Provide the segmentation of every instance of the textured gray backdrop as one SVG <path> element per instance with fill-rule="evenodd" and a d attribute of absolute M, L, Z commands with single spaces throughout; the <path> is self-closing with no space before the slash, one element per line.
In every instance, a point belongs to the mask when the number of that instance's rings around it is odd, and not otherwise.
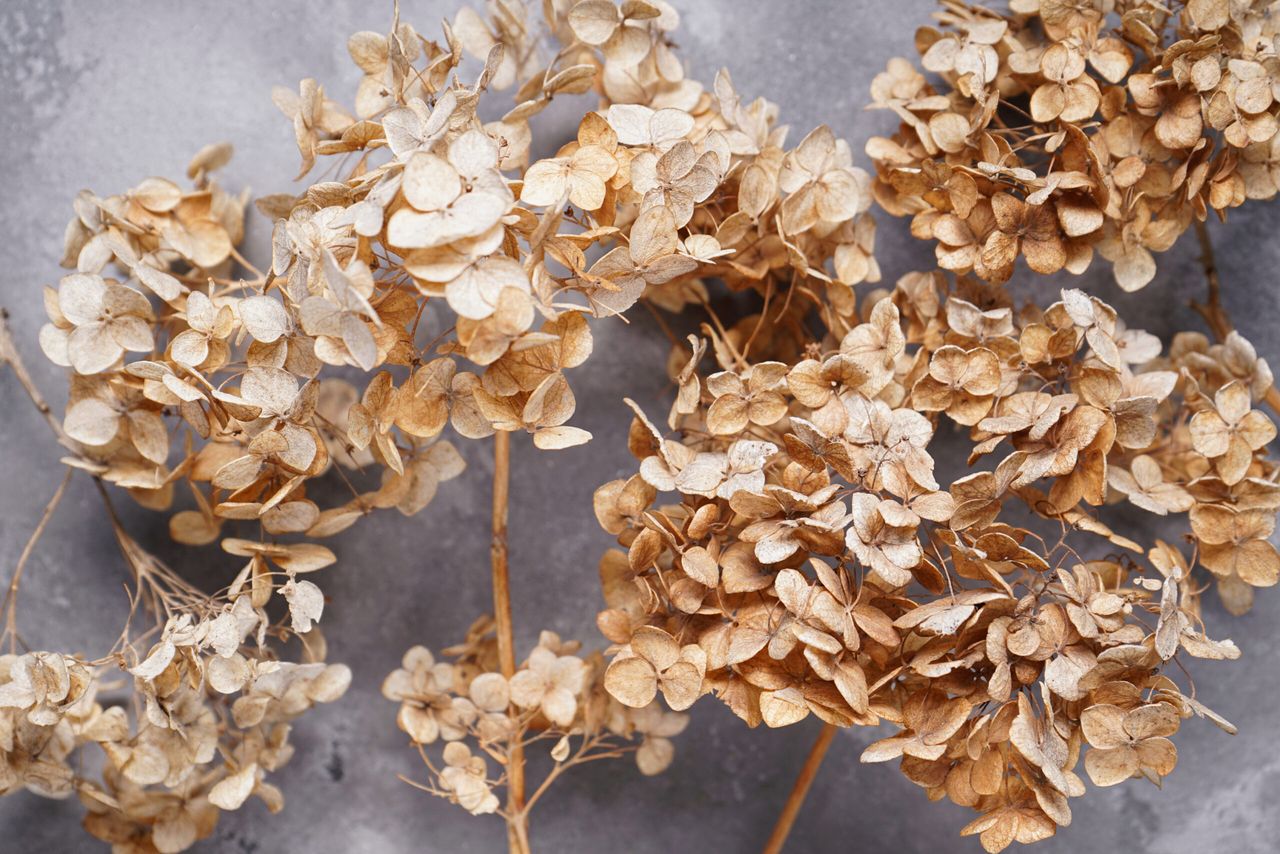
<path fill-rule="evenodd" d="M 65 377 L 39 355 L 40 285 L 57 282 L 63 228 L 79 188 L 118 193 L 150 174 L 179 177 L 190 155 L 206 142 L 230 139 L 240 152 L 222 180 L 263 193 L 288 189 L 298 166 L 290 128 L 269 101 L 269 87 L 314 75 L 338 100 L 350 101 L 358 75 L 343 47 L 348 33 L 388 26 L 390 2 L 40 2 L 1 0 L 0 10 L 0 186 L 3 200 L 0 293 L 37 380 L 58 408 L 65 399 Z M 334 601 L 323 618 L 333 660 L 352 664 L 356 681 L 344 701 L 308 716 L 296 731 L 297 757 L 278 777 L 289 801 L 283 814 L 271 817 L 257 800 L 224 820 L 200 852 L 491 852 L 504 848 L 499 820 L 471 817 L 396 780 L 420 770 L 377 687 L 407 646 L 421 642 L 437 649 L 459 638 L 474 615 L 489 608 L 486 525 L 491 464 L 485 442 L 466 447 L 470 468 L 417 519 L 375 515 L 334 542 L 341 563 L 322 580 Z M 1038 851 L 1247 852 L 1274 851 L 1280 819 L 1272 804 L 1280 773 L 1276 742 L 1280 591 L 1262 592 L 1255 612 L 1233 622 L 1212 601 L 1209 624 L 1244 648 L 1242 662 L 1199 668 L 1202 699 L 1241 726 L 1234 739 L 1203 722 L 1189 722 L 1178 740 L 1180 764 L 1162 792 L 1138 780 L 1073 801 L 1075 823 Z M 697 706 L 669 773 L 645 780 L 626 762 L 589 766 L 566 777 L 533 816 L 535 849 L 542 852 L 758 851 L 818 728 L 815 720 L 783 731 L 748 731 L 713 700 Z M 666 386 L 655 373 L 667 347 L 644 311 L 633 324 L 599 324 L 595 358 L 575 375 L 580 424 L 597 435 L 591 445 L 558 454 L 538 454 L 523 437 L 515 441 L 511 536 L 518 641 L 526 649 L 542 626 L 596 644 L 597 558 L 610 543 L 590 517 L 593 487 L 632 469 L 623 441 L 629 418 L 620 400 L 623 388 L 657 412 Z M 869 81 L 892 55 L 911 53 L 912 31 L 933 10 L 931 0 L 683 1 L 680 41 L 693 73 L 705 81 L 727 64 L 741 93 L 773 99 L 799 134 L 825 120 L 859 152 L 865 137 L 891 128 L 888 114 L 861 112 Z M 932 804 L 892 767 L 860 766 L 857 753 L 881 732 L 841 732 L 799 818 L 790 852 L 981 850 L 955 835 L 971 814 L 953 806 Z M 21 623 L 29 643 L 93 652 L 108 646 L 124 615 L 123 570 L 91 483 L 78 476 L 29 569 Z M 8 371 L 0 375 L 0 563 L 6 577 L 58 479 L 55 447 Z M 1280 368 L 1278 206 L 1248 206 L 1214 231 L 1230 310 L 1243 332 Z M 1162 335 L 1194 321 L 1185 303 L 1202 283 L 1192 238 L 1160 258 L 1159 278 L 1139 295 L 1117 294 L 1101 264 L 1079 284 L 1113 301 L 1131 323 Z M 18 794 L 0 802 L 0 851 L 98 851 L 77 825 L 81 806 Z M 164 551 L 164 517 L 133 511 L 131 529 L 198 577 L 225 583 L 232 566 L 218 551 Z M 887 279 L 932 264 L 931 250 L 910 241 L 905 224 L 882 217 L 878 254 Z M 428 34 L 453 9 L 453 0 L 405 0 L 402 15 Z M 261 259 L 268 249 L 270 226 L 257 216 L 250 222 L 249 255 Z"/>

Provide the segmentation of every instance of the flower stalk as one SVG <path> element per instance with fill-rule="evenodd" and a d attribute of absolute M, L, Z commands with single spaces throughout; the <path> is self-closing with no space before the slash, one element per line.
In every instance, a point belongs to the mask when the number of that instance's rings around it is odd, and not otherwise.
<path fill-rule="evenodd" d="M 508 558 L 508 527 L 510 460 L 510 432 L 498 431 L 494 437 L 494 466 L 492 500 L 492 531 L 490 551 L 499 666 L 504 677 L 509 680 L 516 674 Z M 506 759 L 508 844 L 511 854 L 526 854 L 530 850 L 527 835 L 527 812 L 524 800 L 524 765 L 523 746 L 518 739 L 512 739 Z"/>
<path fill-rule="evenodd" d="M 761 854 L 780 854 L 828 750 L 836 732 L 836 727 L 830 724 L 824 724 L 811 748 L 787 798 L 771 833 Z"/>

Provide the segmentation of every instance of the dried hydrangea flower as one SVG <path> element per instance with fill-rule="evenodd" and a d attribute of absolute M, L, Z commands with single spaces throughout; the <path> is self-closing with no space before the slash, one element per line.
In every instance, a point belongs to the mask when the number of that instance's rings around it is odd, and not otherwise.
<path fill-rule="evenodd" d="M 1177 763 L 1171 737 L 1185 718 L 1200 716 L 1233 730 L 1172 680 L 1182 656 L 1233 660 L 1240 650 L 1205 634 L 1193 568 L 1208 569 L 1229 609 L 1247 608 L 1254 587 L 1275 584 L 1280 557 L 1268 541 L 1280 504 L 1269 447 L 1275 428 L 1252 404 L 1267 395 L 1272 373 L 1236 333 L 1225 346 L 1181 337 L 1164 357 L 1150 335 L 1124 326 L 1111 307 L 1079 291 L 1065 290 L 1053 305 L 1018 309 L 1000 286 L 981 287 L 982 308 L 971 301 L 975 282 L 913 273 L 892 289 L 868 294 L 853 325 L 838 324 L 798 346 L 779 322 L 759 330 L 756 317 L 705 326 L 718 369 L 696 384 L 679 358 L 670 363 L 679 388 L 695 388 L 664 434 L 637 409 L 629 441 L 639 472 L 596 491 L 596 516 L 623 548 L 601 562 L 606 605 L 597 622 L 615 646 L 603 686 L 623 705 L 651 704 L 661 689 L 670 707 L 683 710 L 700 694 L 714 694 L 749 725 L 787 726 L 813 715 L 836 727 L 893 722 L 900 732 L 865 749 L 863 762 L 899 760 L 904 775 L 929 791 L 984 814 L 962 831 L 979 835 L 988 851 L 1045 838 L 1071 821 L 1069 800 L 1086 792 L 1076 762 L 1098 786 L 1137 776 L 1159 782 Z M 1140 545 L 1107 525 L 1107 505 L 1126 501 L 1148 512 L 1178 518 L 1196 549 L 1189 554 L 1160 541 Z M 948 485 L 935 478 L 934 432 L 946 420 L 969 430 L 971 471 Z M 767 371 L 768 416 L 752 419 L 745 397 L 760 369 Z M 730 473 L 743 442 L 756 447 L 751 479 Z M 1057 540 L 1014 518 L 1013 507 L 1047 520 Z M 758 357 L 742 357 L 743 336 L 754 336 Z"/>
<path fill-rule="evenodd" d="M 1125 291 L 1144 288 L 1157 272 L 1153 253 L 1165 251 L 1194 222 L 1200 229 L 1210 210 L 1221 216 L 1247 199 L 1274 196 L 1272 151 L 1280 124 L 1274 89 L 1276 14 L 1268 4 L 1180 0 L 1158 10 L 1135 0 L 1013 3 L 1005 14 L 978 4 L 945 0 L 933 26 L 920 28 L 915 39 L 925 77 L 905 59 L 894 59 L 871 85 L 872 108 L 891 110 L 902 122 L 894 135 L 870 139 L 866 152 L 876 162 L 875 199 L 891 214 L 911 217 L 913 236 L 935 240 L 939 267 L 997 282 L 1008 280 L 1020 255 L 1034 272 L 1084 272 L 1096 251 L 1113 264 L 1115 279 Z"/>
<path fill-rule="evenodd" d="M 493 622 L 486 617 L 476 621 L 464 642 L 445 651 L 449 661 L 439 661 L 425 647 L 414 647 L 405 654 L 402 667 L 388 676 L 383 685 L 383 696 L 400 704 L 397 721 L 418 749 L 430 774 L 428 782 L 413 785 L 458 804 L 473 814 L 499 813 L 524 839 L 530 810 L 539 801 L 536 795 L 513 809 L 511 800 L 500 800 L 494 791 L 511 787 L 513 760 L 548 741 L 553 764 L 538 793 L 567 769 L 586 762 L 633 753 L 641 773 L 657 774 L 668 766 L 675 752 L 670 738 L 685 729 L 686 716 L 663 710 L 655 701 L 636 708 L 618 703 L 606 693 L 603 661 L 598 654 L 582 657 L 575 642 L 564 642 L 552 632 L 543 631 L 537 645 L 509 678 L 498 671 L 498 643 Z M 443 740 L 444 745 L 438 757 L 425 748 Z M 497 761 L 495 768 L 486 761 L 486 756 Z"/>
<path fill-rule="evenodd" d="M 316 641 L 326 601 L 313 572 L 334 562 L 333 552 L 312 542 L 281 542 L 279 537 L 332 537 L 377 508 L 417 514 L 463 466 L 446 429 L 472 440 L 524 429 L 541 449 L 571 448 L 591 436 L 570 422 L 577 408 L 569 377 L 593 350 L 589 319 L 622 313 L 641 300 L 673 312 L 703 298 L 702 277 L 716 277 L 737 290 L 756 288 L 782 266 L 819 280 L 842 322 L 853 317 L 852 285 L 876 279 L 869 175 L 852 165 L 851 147 L 821 126 L 789 150 L 773 104 L 742 101 L 725 71 L 710 90 L 685 76 L 672 41 L 679 16 L 666 2 L 556 2 L 542 8 L 549 47 L 521 4 L 495 0 L 482 12 L 465 8 L 436 42 L 396 18 L 387 34 L 355 33 L 346 45 L 363 76 L 350 110 L 312 78 L 272 96 L 294 128 L 304 177 L 325 157 L 344 157 L 338 172 L 298 192 L 258 198 L 256 208 L 274 223 L 271 261 L 260 270 L 239 254 L 247 197 L 228 194 L 212 177 L 232 156 L 227 144 L 202 149 L 187 169 L 192 188 L 155 177 L 118 196 L 80 195 L 63 262 L 74 271 L 45 299 L 50 321 L 40 339 L 49 358 L 72 369 L 71 399 L 62 426 L 75 465 L 162 511 L 188 492 L 196 506 L 173 513 L 169 531 L 182 543 L 220 542 L 224 552 L 245 559 L 222 598 L 199 603 L 185 586 L 159 646 L 134 666 L 144 695 L 186 651 L 209 606 L 264 608 L 278 596 L 289 617 L 272 632 Z M 666 766 L 683 719 L 656 712 L 634 715 L 599 693 L 604 669 L 543 645 L 520 674 L 503 664 L 473 697 L 419 699 L 402 717 L 422 743 L 474 726 L 487 739 L 506 731 L 502 704 L 567 729 L 589 710 L 588 743 L 608 732 L 642 741 L 641 768 L 651 774 Z M 237 755 L 208 795 L 171 801 L 158 845 L 176 851 L 213 827 L 209 804 L 230 809 L 260 790 L 273 760 Z M 721 392 L 726 431 L 740 419 L 767 425 L 783 415 L 784 364 L 707 383 Z M 768 454 L 760 443 L 742 442 L 722 456 L 677 465 L 682 482 L 715 479 L 721 492 L 758 486 Z M 535 118 L 558 96 L 591 92 L 600 99 L 554 156 L 530 163 Z M 438 785 L 475 812 L 493 808 L 483 757 L 453 750 Z M 256 678 L 255 657 L 227 648 L 206 672 L 213 694 L 230 698 Z M 682 660 L 653 673 L 666 695 L 693 701 L 703 663 Z M 312 481 L 342 468 L 350 499 L 321 507 Z M 95 818 L 99 833 L 124 834 L 135 811 Z M 514 106 L 492 122 L 479 117 L 504 89 L 513 90 Z M 702 383 L 691 364 L 681 411 L 696 409 Z M 249 722 L 261 704 L 235 701 L 238 715 Z M 473 77 L 463 64 L 466 56 L 484 63 Z"/>

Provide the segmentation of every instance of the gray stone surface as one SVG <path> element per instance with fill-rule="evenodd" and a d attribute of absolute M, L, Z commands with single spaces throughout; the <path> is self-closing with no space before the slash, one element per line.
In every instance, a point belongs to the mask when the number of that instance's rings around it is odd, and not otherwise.
<path fill-rule="evenodd" d="M 204 142 L 229 138 L 242 153 L 225 173 L 226 183 L 266 193 L 288 188 L 297 164 L 289 129 L 269 101 L 269 87 L 314 75 L 338 98 L 349 100 L 357 77 L 343 46 L 348 32 L 386 27 L 391 3 L 223 0 L 217 3 L 113 2 L 0 2 L 0 200 L 0 293 L 35 375 L 57 407 L 65 398 L 65 377 L 38 355 L 39 285 L 57 281 L 62 229 L 76 190 L 121 191 L 149 174 L 180 175 L 189 156 Z M 334 543 L 341 562 L 324 580 L 334 601 L 324 616 L 333 659 L 352 663 L 357 676 L 348 697 L 301 722 L 296 760 L 278 777 L 289 800 L 283 815 L 270 817 L 257 801 L 224 820 L 201 852 L 491 852 L 504 847 L 499 821 L 473 818 L 396 780 L 420 770 L 377 686 L 410 643 L 450 644 L 489 603 L 487 571 L 488 448 L 482 443 L 466 449 L 470 466 L 418 519 L 375 515 Z M 1196 668 L 1202 699 L 1242 727 L 1234 739 L 1201 722 L 1190 722 L 1179 737 L 1180 766 L 1162 791 L 1136 781 L 1074 801 L 1075 824 L 1038 851 L 1257 852 L 1274 850 L 1280 816 L 1271 806 L 1280 775 L 1276 745 L 1280 596 L 1263 592 L 1254 613 L 1231 623 L 1214 601 L 1207 607 L 1210 626 L 1238 641 L 1246 655 L 1238 664 Z M 698 705 L 668 774 L 644 780 L 629 765 L 605 763 L 569 775 L 534 816 L 534 847 L 543 852 L 757 851 L 817 729 L 813 721 L 782 731 L 747 731 L 716 702 Z M 629 470 L 621 388 L 656 409 L 665 384 L 651 371 L 666 351 L 660 335 L 642 311 L 632 325 L 600 324 L 594 360 L 575 374 L 580 424 L 597 435 L 589 447 L 540 455 L 522 438 L 515 443 L 511 533 L 519 641 L 526 648 L 542 626 L 594 642 L 598 556 L 610 543 L 590 518 L 592 488 Z M 699 78 L 728 65 L 741 92 L 775 99 L 798 132 L 824 120 L 855 144 L 889 127 L 887 115 L 860 111 L 869 80 L 892 54 L 910 52 L 913 28 L 933 9 L 930 0 L 684 1 L 682 43 Z M 860 767 L 856 756 L 876 732 L 841 733 L 802 811 L 790 852 L 980 850 L 976 842 L 955 837 L 968 812 L 933 804 L 891 767 Z M 93 652 L 109 645 L 124 613 L 123 570 L 89 481 L 78 477 L 30 567 L 21 623 L 30 643 Z M 0 376 L 0 562 L 6 576 L 56 482 L 57 451 L 7 371 Z M 1253 207 L 1234 213 L 1230 228 L 1214 227 L 1229 307 L 1242 330 L 1280 367 L 1278 207 Z M 1192 320 L 1185 301 L 1202 288 L 1192 240 L 1161 257 L 1159 279 L 1138 295 L 1118 295 L 1100 266 L 1080 283 L 1113 300 L 1126 318 L 1163 336 Z M 80 805 L 19 794 L 0 802 L 0 851 L 99 851 L 77 826 Z M 218 552 L 165 549 L 163 517 L 134 510 L 127 520 L 140 537 L 197 579 L 225 584 L 234 570 Z M 888 279 L 931 263 L 930 250 L 909 240 L 905 223 L 882 219 L 879 257 Z M 403 16 L 426 31 L 452 10 L 453 0 L 405 0 Z M 250 226 L 250 256 L 264 257 L 270 226 L 257 217 Z M 1035 282 L 1047 299 L 1057 283 Z"/>

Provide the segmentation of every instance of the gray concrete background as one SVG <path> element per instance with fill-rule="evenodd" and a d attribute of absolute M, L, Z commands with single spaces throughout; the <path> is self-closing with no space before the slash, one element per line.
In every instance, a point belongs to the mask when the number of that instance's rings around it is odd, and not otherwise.
<path fill-rule="evenodd" d="M 343 46 L 349 32 L 387 28 L 391 3 L 223 0 L 217 3 L 4 1 L 0 5 L 0 200 L 0 296 L 35 376 L 57 408 L 65 399 L 65 376 L 40 356 L 35 336 L 43 318 L 38 287 L 57 281 L 62 232 L 75 191 L 120 192 L 151 173 L 179 178 L 190 155 L 206 142 L 230 139 L 240 152 L 223 183 L 264 193 L 287 189 L 298 165 L 289 127 L 269 101 L 269 87 L 313 76 L 349 104 L 358 78 Z M 351 663 L 357 675 L 348 697 L 305 718 L 296 732 L 297 757 L 276 779 L 286 790 L 287 809 L 274 818 L 256 801 L 224 820 L 200 852 L 491 852 L 504 848 L 500 821 L 469 816 L 396 780 L 420 770 L 377 687 L 405 648 L 418 641 L 437 649 L 460 638 L 472 617 L 489 608 L 486 534 L 491 464 L 486 443 L 464 445 L 470 466 L 418 519 L 377 514 L 333 542 L 341 562 L 321 580 L 333 601 L 323 618 L 333 660 Z M 1253 614 L 1232 621 L 1210 601 L 1209 625 L 1245 650 L 1240 663 L 1199 667 L 1201 699 L 1241 726 L 1235 739 L 1195 720 L 1179 735 L 1180 765 L 1162 791 L 1137 780 L 1073 801 L 1075 823 L 1039 851 L 1272 852 L 1280 827 L 1273 800 L 1280 773 L 1277 749 L 1280 591 L 1262 591 Z M 757 851 L 818 727 L 814 721 L 781 731 L 750 731 L 710 699 L 697 706 L 670 771 L 645 780 L 627 763 L 601 763 L 568 774 L 533 816 L 535 849 L 544 852 Z M 667 348 L 650 319 L 641 311 L 633 324 L 598 324 L 595 357 L 572 377 L 580 401 L 576 422 L 597 435 L 588 447 L 541 455 L 521 436 L 515 440 L 511 532 L 517 634 L 524 650 L 542 626 L 595 643 L 596 563 L 611 540 L 591 520 L 593 487 L 629 471 L 622 388 L 657 412 L 666 386 L 655 372 Z M 797 134 L 825 120 L 859 152 L 866 136 L 891 129 L 888 114 L 861 112 L 868 85 L 890 56 L 911 52 L 912 31 L 933 10 L 930 0 L 676 1 L 685 19 L 678 39 L 695 75 L 707 81 L 719 66 L 729 65 L 740 93 L 778 101 Z M 841 732 L 803 809 L 790 852 L 981 850 L 955 835 L 972 814 L 927 799 L 892 767 L 859 765 L 857 755 L 879 732 Z M 28 570 L 21 624 L 29 643 L 92 652 L 108 647 L 124 615 L 123 570 L 90 482 L 78 476 Z M 1243 332 L 1280 369 L 1279 207 L 1263 204 L 1233 212 L 1230 227 L 1213 227 L 1230 310 Z M 9 372 L 0 375 L 0 564 L 6 577 L 57 481 L 57 451 Z M 1118 294 L 1101 265 L 1077 283 L 1113 301 L 1128 321 L 1162 335 L 1195 322 L 1185 302 L 1202 287 L 1192 238 L 1160 258 L 1159 278 L 1139 295 Z M 99 851 L 78 827 L 80 805 L 19 794 L 0 801 L 0 851 Z M 165 518 L 134 509 L 127 518 L 137 536 L 197 578 L 226 583 L 235 566 L 217 552 L 165 549 Z M 932 264 L 932 252 L 909 239 L 905 223 L 882 218 L 878 254 L 887 279 Z M 402 16 L 430 34 L 453 0 L 405 0 Z M 256 216 L 250 222 L 249 256 L 262 259 L 268 250 L 270 225 Z"/>

